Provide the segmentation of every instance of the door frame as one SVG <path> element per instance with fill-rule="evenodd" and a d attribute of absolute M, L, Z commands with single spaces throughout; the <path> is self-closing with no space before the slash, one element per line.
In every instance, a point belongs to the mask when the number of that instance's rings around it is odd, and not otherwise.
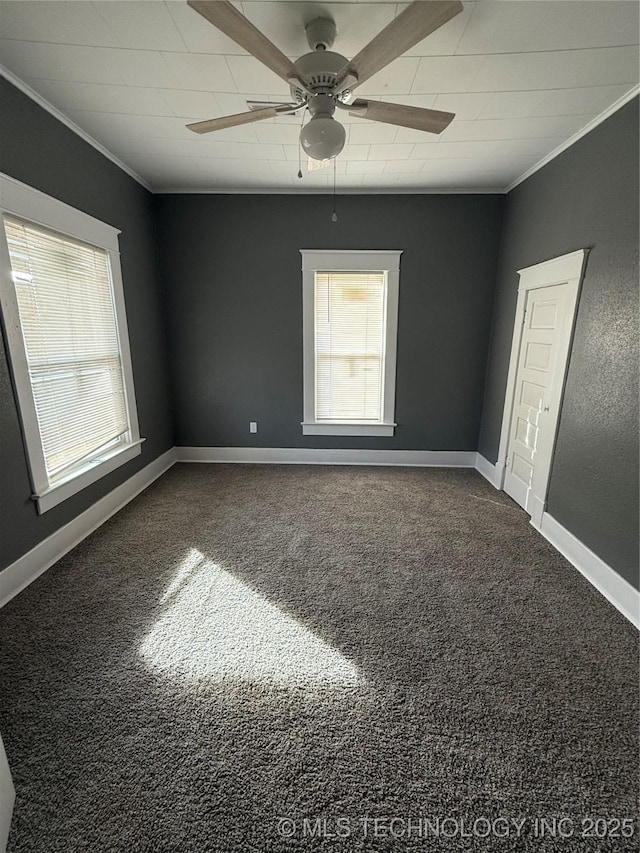
<path fill-rule="evenodd" d="M 553 435 L 548 456 L 537 463 L 532 484 L 531 511 L 531 523 L 539 529 L 545 511 L 550 471 L 553 459 L 570 355 L 572 348 L 579 294 L 589 249 L 583 249 L 518 270 L 519 284 L 503 413 L 498 454 L 496 465 L 499 489 L 504 490 L 507 457 L 515 392 L 515 386 L 525 319 L 525 308 L 529 291 L 559 284 L 566 284 L 569 289 L 568 311 L 571 317 L 569 341 L 566 352 L 560 356 L 556 369 L 561 372 L 561 393 L 554 420 L 550 424 Z"/>

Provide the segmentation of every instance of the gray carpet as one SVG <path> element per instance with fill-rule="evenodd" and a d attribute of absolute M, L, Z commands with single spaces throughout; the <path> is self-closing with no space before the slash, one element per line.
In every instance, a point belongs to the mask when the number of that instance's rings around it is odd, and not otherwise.
<path fill-rule="evenodd" d="M 443 469 L 178 465 L 35 582 L 0 612 L 3 698 L 0 723 L 18 794 L 9 851 L 47 853 L 204 853 L 208 851 L 629 851 L 638 849 L 638 828 L 620 822 L 637 814 L 638 722 L 638 637 L 632 626 L 532 529 L 523 511 L 472 471 Z"/>

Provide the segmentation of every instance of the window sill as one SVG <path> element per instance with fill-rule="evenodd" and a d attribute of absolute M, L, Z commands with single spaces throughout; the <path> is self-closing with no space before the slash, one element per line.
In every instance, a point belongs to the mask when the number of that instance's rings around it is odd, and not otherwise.
<path fill-rule="evenodd" d="M 32 495 L 32 499 L 37 503 L 38 513 L 42 514 L 57 505 L 127 462 L 141 454 L 141 445 L 144 439 L 140 439 L 123 447 L 104 455 L 99 459 L 91 462 L 65 480 L 53 485 L 38 495 Z"/>
<path fill-rule="evenodd" d="M 352 422 L 302 422 L 302 429 L 303 435 L 348 436 L 393 436 L 395 428 L 398 425 L 394 423 L 374 423 Z"/>

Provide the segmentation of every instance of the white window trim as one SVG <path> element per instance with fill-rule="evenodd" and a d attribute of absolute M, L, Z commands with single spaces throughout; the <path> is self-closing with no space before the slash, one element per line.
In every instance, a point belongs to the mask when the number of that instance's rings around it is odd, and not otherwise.
<path fill-rule="evenodd" d="M 393 436 L 395 429 L 395 400 L 400 256 L 403 250 L 360 251 L 356 250 L 315 250 L 301 249 L 303 286 L 303 349 L 304 411 L 302 429 L 304 435 L 373 436 Z M 317 421 L 315 417 L 315 358 L 314 303 L 315 273 L 319 271 L 380 270 L 387 272 L 387 304 L 383 401 L 383 417 L 381 422 L 351 421 Z"/>
<path fill-rule="evenodd" d="M 130 426 L 126 444 L 99 455 L 71 473 L 62 481 L 50 486 L 46 471 L 21 328 L 16 295 L 12 277 L 9 252 L 4 228 L 0 226 L 0 301 L 6 338 L 33 490 L 32 498 L 36 503 L 40 515 L 140 454 L 142 440 L 139 431 L 119 253 L 118 230 L 72 207 L 4 174 L 0 174 L 0 214 L 11 214 L 101 248 L 108 254 L 111 271 L 114 304 L 123 372 L 128 420 Z"/>

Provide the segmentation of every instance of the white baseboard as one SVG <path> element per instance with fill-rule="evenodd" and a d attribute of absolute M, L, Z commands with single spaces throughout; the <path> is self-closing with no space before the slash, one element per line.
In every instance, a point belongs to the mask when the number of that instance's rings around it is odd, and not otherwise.
<path fill-rule="evenodd" d="M 640 593 L 613 569 L 550 515 L 545 512 L 542 517 L 541 525 L 535 528 L 617 609 L 637 628 L 640 629 Z"/>
<path fill-rule="evenodd" d="M 467 451 L 434 451 L 343 449 L 278 448 L 231 447 L 176 447 L 177 462 L 233 463 L 352 465 L 404 466 L 427 467 L 475 467 L 476 452 Z"/>
<path fill-rule="evenodd" d="M 0 738 L 0 849 L 0 853 L 5 853 L 10 829 L 14 803 L 15 799 L 15 791 L 1 735 Z"/>
<path fill-rule="evenodd" d="M 13 563 L 0 573 L 0 608 L 4 605 L 97 528 L 135 497 L 173 465 L 176 460 L 175 448 L 171 449 L 163 454 L 109 493 Z"/>
<path fill-rule="evenodd" d="M 503 466 L 501 465 L 490 463 L 483 455 L 476 452 L 475 469 L 497 489 L 501 489 L 503 484 L 502 482 Z"/>

